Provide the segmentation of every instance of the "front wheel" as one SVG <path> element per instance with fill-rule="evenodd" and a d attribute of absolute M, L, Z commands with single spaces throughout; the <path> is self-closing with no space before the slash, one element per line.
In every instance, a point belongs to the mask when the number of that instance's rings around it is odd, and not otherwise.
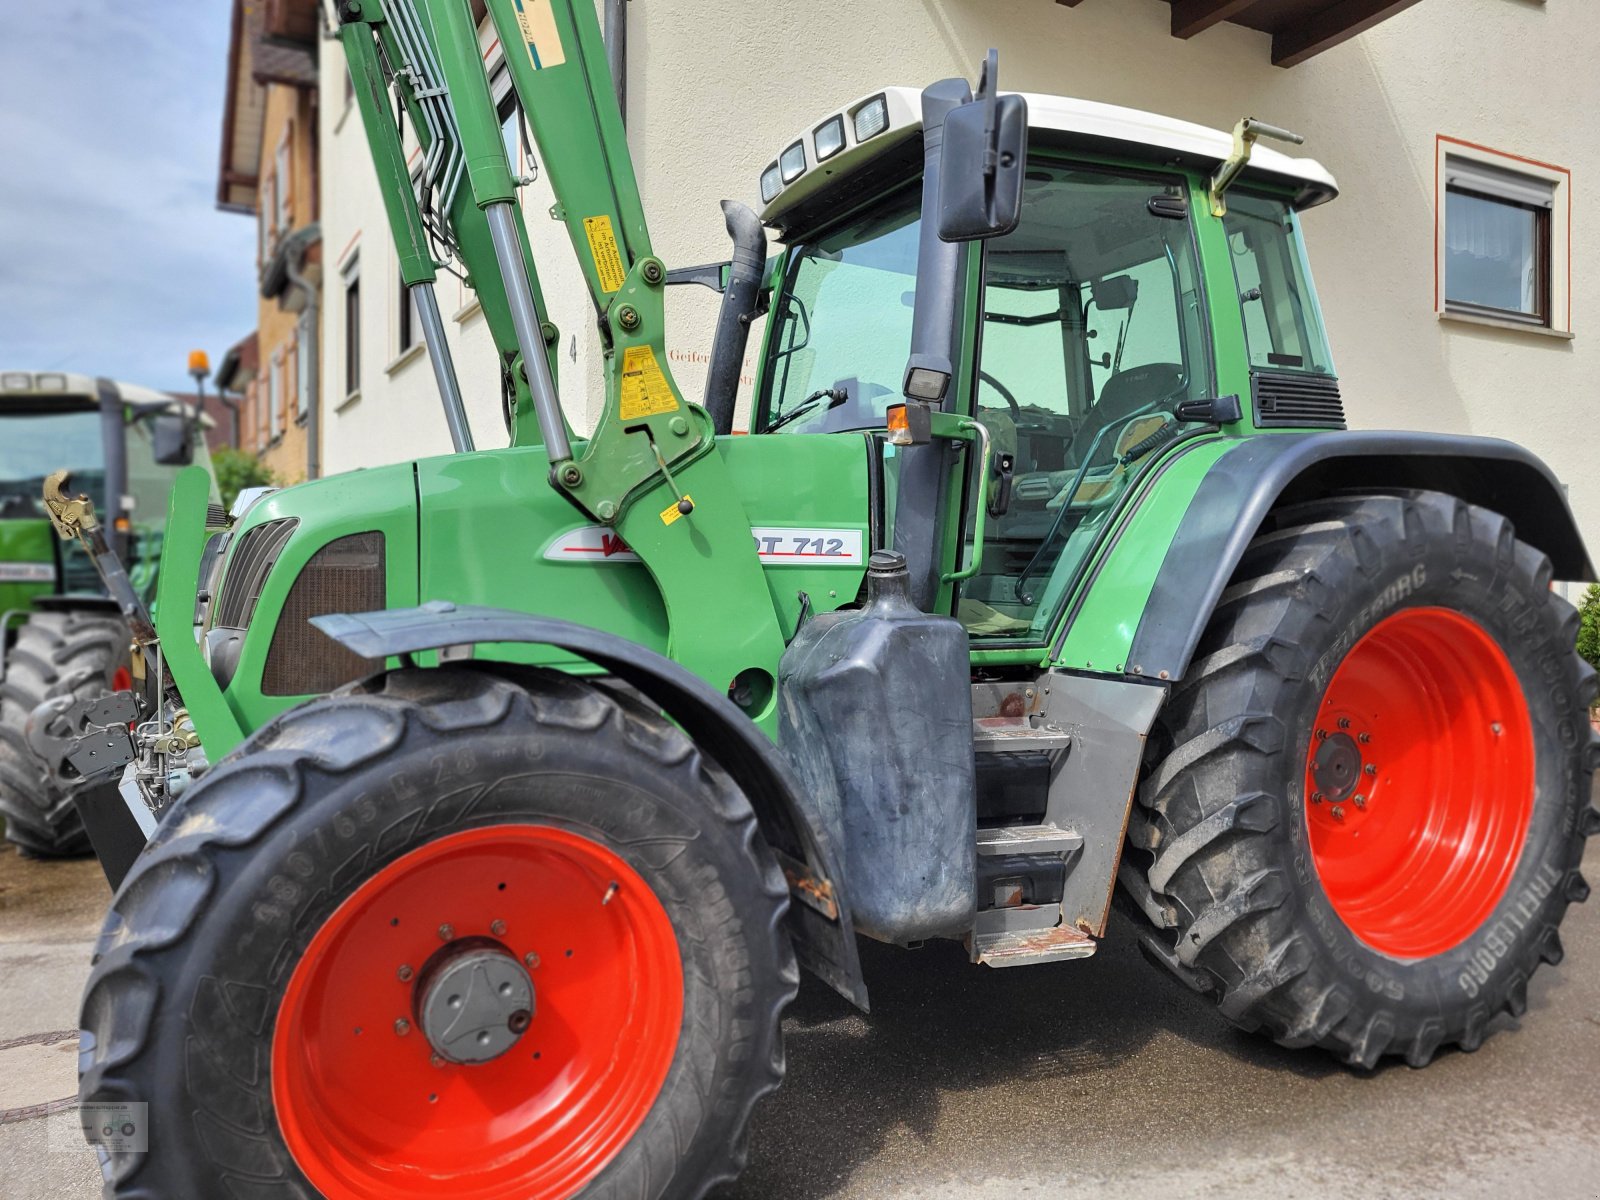
<path fill-rule="evenodd" d="M 1495 1012 L 1522 1013 L 1532 971 L 1563 956 L 1557 928 L 1568 905 L 1589 893 L 1578 870 L 1585 836 L 1598 824 L 1588 801 L 1596 755 L 1585 713 L 1595 690 L 1595 673 L 1575 654 L 1576 613 L 1549 590 L 1550 565 L 1499 515 L 1436 492 L 1328 499 L 1284 510 L 1250 546 L 1151 742 L 1139 814 L 1130 827 L 1130 860 L 1143 868 L 1144 907 L 1166 926 L 1145 947 L 1187 982 L 1214 997 L 1226 1017 L 1288 1045 L 1321 1045 L 1366 1068 L 1392 1052 L 1421 1067 L 1446 1043 L 1475 1049 Z"/>
<path fill-rule="evenodd" d="M 95 698 L 110 690 L 128 690 L 133 686 L 129 668 L 129 634 L 121 621 L 85 612 L 38 612 L 29 615 L 6 656 L 4 678 L 0 682 L 0 818 L 4 818 L 6 838 L 27 858 L 79 857 L 93 852 L 71 792 L 58 784 L 27 744 L 24 733 L 32 711 L 45 701 L 66 697 L 80 701 Z"/>
<path fill-rule="evenodd" d="M 224 1196 L 245 1179 L 252 1195 L 339 1200 L 520 1200 L 588 1195 L 693 1198 L 740 1169 L 750 1108 L 783 1074 L 779 1014 L 796 989 L 797 969 L 782 924 L 788 890 L 743 795 L 670 724 L 621 695 L 558 675 L 530 672 L 515 681 L 472 669 L 407 671 L 285 714 L 175 805 L 115 899 L 84 999 L 83 1101 L 148 1101 L 151 1153 L 109 1156 L 107 1196 Z"/>

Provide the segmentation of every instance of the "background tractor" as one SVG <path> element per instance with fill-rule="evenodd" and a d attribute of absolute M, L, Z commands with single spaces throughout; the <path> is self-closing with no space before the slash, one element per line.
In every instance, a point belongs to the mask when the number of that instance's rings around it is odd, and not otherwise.
<path fill-rule="evenodd" d="M 1594 576 L 1559 486 L 1535 457 L 1503 441 L 1347 429 L 1297 215 L 1337 193 L 1323 167 L 1254 145 L 1294 135 L 1247 120 L 1232 135 L 1100 104 L 1000 93 L 992 53 L 979 79 L 877 91 L 808 125 L 761 174 L 762 215 L 725 203 L 731 261 L 673 277 L 653 254 L 589 0 L 488 0 L 529 139 L 556 193 L 606 347 L 603 416 L 585 437 L 564 422 L 551 327 L 470 8 L 463 0 L 343 0 L 340 39 L 458 453 L 320 480 L 208 515 L 203 476 L 180 476 L 172 501 L 155 631 L 139 636 L 151 688 L 137 730 L 84 720 L 84 745 L 117 766 L 141 851 L 114 899 L 82 1005 L 82 1101 L 149 1104 L 150 1154 L 106 1153 L 107 1196 L 697 1196 L 741 1168 L 750 1108 L 782 1078 L 781 1014 L 804 967 L 865 1009 L 857 935 L 905 946 L 953 938 L 981 965 L 1023 966 L 1093 955 L 1121 895 L 1153 959 L 1237 1025 L 1368 1068 L 1390 1053 L 1421 1067 L 1444 1045 L 1475 1046 L 1497 1011 L 1521 1012 L 1531 972 L 1562 957 L 1556 925 L 1587 888 L 1578 872 L 1596 755 L 1584 714 L 1595 675 L 1573 652 L 1577 619 L 1549 582 Z M 474 451 L 431 286 L 446 263 L 473 281 L 500 357 L 508 447 Z M 704 406 L 684 400 L 666 364 L 663 289 L 675 279 L 713 283 L 723 296 Z M 767 311 L 751 437 L 729 437 L 746 331 Z"/>
<path fill-rule="evenodd" d="M 194 462 L 209 470 L 201 426 L 172 397 L 138 386 L 59 372 L 0 371 L 0 614 L 0 810 L 7 838 L 25 855 L 45 857 L 89 853 L 90 843 L 80 814 L 56 772 L 29 749 L 24 736 L 28 717 L 42 702 L 61 699 L 91 700 L 108 690 L 131 688 L 128 632 L 87 553 L 54 537 L 40 495 L 46 475 L 64 467 L 108 517 L 107 537 L 126 565 L 133 588 L 146 597 L 152 592 L 159 562 L 164 511 L 176 469 Z M 105 497 L 119 498 L 109 509 Z"/>

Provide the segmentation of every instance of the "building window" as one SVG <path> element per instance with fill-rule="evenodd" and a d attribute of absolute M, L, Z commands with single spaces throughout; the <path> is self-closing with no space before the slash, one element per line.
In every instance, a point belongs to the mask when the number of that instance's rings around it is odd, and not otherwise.
<path fill-rule="evenodd" d="M 307 416 L 315 366 L 307 351 L 308 341 L 308 320 L 303 315 L 296 325 L 295 342 L 296 382 L 296 410 L 298 418 L 303 419 Z"/>
<path fill-rule="evenodd" d="M 400 279 L 397 300 L 397 354 L 403 355 L 418 343 L 420 329 L 415 297 L 411 289 Z"/>
<path fill-rule="evenodd" d="M 269 382 L 267 402 L 268 408 L 268 440 L 276 440 L 282 433 L 282 411 L 284 379 L 282 351 L 278 351 L 272 355 L 269 373 Z"/>
<path fill-rule="evenodd" d="M 361 323 L 359 259 L 353 257 L 343 271 L 344 301 L 345 392 L 347 397 L 356 395 L 360 390 L 360 374 L 361 360 L 360 331 Z"/>
<path fill-rule="evenodd" d="M 290 230 L 291 201 L 290 194 L 290 146 L 294 131 L 294 123 L 290 121 L 283 131 L 283 141 L 278 142 L 278 152 L 272 172 L 274 180 L 274 229 L 280 237 Z"/>
<path fill-rule="evenodd" d="M 1564 170 L 1463 144 L 1442 144 L 1440 170 L 1442 186 L 1439 245 L 1440 311 L 1448 315 L 1564 331 L 1568 328 L 1569 299 L 1568 245 L 1569 177 Z"/>

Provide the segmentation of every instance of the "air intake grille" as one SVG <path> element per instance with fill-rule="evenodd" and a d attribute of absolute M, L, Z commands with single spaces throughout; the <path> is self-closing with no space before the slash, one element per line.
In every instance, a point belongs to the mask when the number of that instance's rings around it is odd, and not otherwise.
<path fill-rule="evenodd" d="M 366 659 L 346 649 L 309 624 L 310 618 L 333 613 L 374 611 L 386 607 L 384 536 L 379 532 L 369 532 L 342 537 L 321 548 L 305 565 L 289 593 L 275 628 L 263 673 L 262 694 L 276 696 L 293 696 L 325 693 L 382 667 L 382 659 Z"/>
<path fill-rule="evenodd" d="M 213 624 L 236 629 L 245 627 L 249 621 L 271 569 L 298 523 L 297 518 L 285 518 L 262 523 L 245 532 L 232 556 L 225 574 Z"/>
<path fill-rule="evenodd" d="M 1278 373 L 1254 373 L 1253 378 L 1255 424 L 1259 427 L 1290 427 L 1347 428 L 1337 379 L 1331 376 Z"/>

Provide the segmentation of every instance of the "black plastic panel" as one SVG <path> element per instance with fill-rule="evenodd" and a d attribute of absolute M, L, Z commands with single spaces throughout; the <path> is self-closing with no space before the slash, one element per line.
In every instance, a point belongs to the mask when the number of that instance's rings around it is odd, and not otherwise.
<path fill-rule="evenodd" d="M 1292 373 L 1252 372 L 1255 424 L 1259 427 L 1302 427 L 1343 429 L 1347 427 L 1338 381 L 1335 377 Z"/>

